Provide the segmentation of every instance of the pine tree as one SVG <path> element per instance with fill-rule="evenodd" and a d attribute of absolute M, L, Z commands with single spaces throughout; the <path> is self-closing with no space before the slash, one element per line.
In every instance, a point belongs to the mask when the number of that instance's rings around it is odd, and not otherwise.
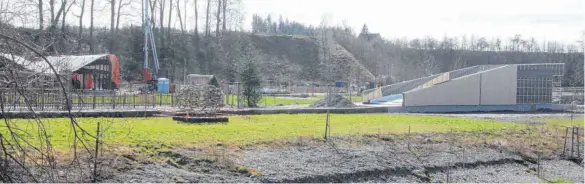
<path fill-rule="evenodd" d="M 260 86 L 261 82 L 254 64 L 251 60 L 245 62 L 245 64 L 244 69 L 240 76 L 243 84 L 243 98 L 246 100 L 248 107 L 257 107 L 257 102 L 259 102 L 261 98 L 260 91 Z"/>

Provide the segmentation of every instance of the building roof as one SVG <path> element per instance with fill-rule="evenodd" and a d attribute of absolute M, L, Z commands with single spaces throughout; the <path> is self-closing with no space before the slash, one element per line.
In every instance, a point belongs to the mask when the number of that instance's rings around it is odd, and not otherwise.
<path fill-rule="evenodd" d="M 100 54 L 98 55 L 93 55 L 71 56 L 47 56 L 46 58 L 56 70 L 58 72 L 64 71 L 66 70 L 70 71 L 74 71 L 78 70 L 87 65 L 95 61 L 103 58 L 108 56 L 108 54 Z M 31 70 L 35 72 L 44 73 L 52 73 L 48 64 L 40 58 L 36 58 L 31 60 L 28 60 L 24 58 L 19 56 L 15 56 L 15 63 L 21 65 L 27 69 Z M 9 60 L 13 60 L 10 54 L 4 54 L 0 53 L 0 57 L 1 56 Z"/>
<path fill-rule="evenodd" d="M 194 74 L 190 74 L 186 76 L 192 85 L 198 85 L 211 84 L 215 85 L 216 82 L 217 84 L 217 81 L 212 81 L 215 79 L 214 75 L 210 75 Z"/>

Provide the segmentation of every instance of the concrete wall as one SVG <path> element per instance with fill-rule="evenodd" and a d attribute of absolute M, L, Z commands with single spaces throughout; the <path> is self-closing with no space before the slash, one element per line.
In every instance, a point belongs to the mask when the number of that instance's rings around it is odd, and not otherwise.
<path fill-rule="evenodd" d="M 510 65 L 499 68 L 487 71 L 481 74 L 481 105 L 511 105 L 516 104 L 517 82 L 517 65 Z"/>
<path fill-rule="evenodd" d="M 512 105 L 516 104 L 517 78 L 517 70 L 515 65 L 501 67 L 472 75 L 459 78 L 443 83 L 420 89 L 407 92 L 404 93 L 404 106 L 424 106 L 447 105 Z"/>
<path fill-rule="evenodd" d="M 404 106 L 417 106 L 440 105 L 477 105 L 479 102 L 479 75 L 471 75 L 428 87 L 415 90 L 404 93 Z"/>

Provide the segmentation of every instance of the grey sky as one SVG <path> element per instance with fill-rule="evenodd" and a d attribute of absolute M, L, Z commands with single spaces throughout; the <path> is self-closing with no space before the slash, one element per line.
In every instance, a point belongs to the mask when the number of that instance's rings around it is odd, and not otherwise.
<path fill-rule="evenodd" d="M 250 19 L 252 13 L 263 15 L 271 14 L 277 18 L 280 13 L 291 20 L 318 25 L 323 14 L 331 14 L 334 25 L 346 20 L 350 26 L 359 31 L 364 22 L 368 25 L 371 32 L 379 32 L 385 38 L 416 37 L 431 36 L 440 38 L 444 35 L 455 36 L 467 35 L 468 37 L 472 34 L 488 37 L 509 37 L 515 34 L 521 34 L 525 37 L 534 37 L 540 40 L 555 40 L 572 43 L 580 39 L 581 30 L 585 30 L 584 23 L 585 4 L 583 0 L 358 0 L 245 0 L 245 7 L 248 14 L 246 18 Z"/>
<path fill-rule="evenodd" d="M 368 25 L 371 32 L 380 32 L 383 37 L 391 39 L 398 38 L 411 38 L 429 36 L 440 38 L 446 35 L 451 36 L 474 35 L 489 38 L 501 37 L 505 40 L 515 34 L 521 34 L 525 38 L 534 37 L 539 40 L 556 41 L 573 44 L 580 40 L 582 31 L 585 30 L 585 4 L 583 0 L 243 0 L 240 9 L 244 19 L 240 27 L 249 31 L 251 18 L 254 13 L 264 16 L 269 14 L 273 16 L 273 20 L 277 20 L 280 14 L 287 19 L 318 26 L 324 14 L 331 17 L 330 25 L 340 25 L 344 22 L 359 32 L 364 23 Z M 109 6 L 107 0 L 96 0 L 96 25 L 101 26 L 109 26 Z M 140 0 L 134 0 L 133 6 L 123 11 L 130 15 L 122 16 L 122 25 L 140 25 Z M 193 29 L 193 0 L 189 0 L 186 7 L 181 0 L 182 11 L 187 10 L 187 29 Z M 203 28 L 206 0 L 198 0 L 200 15 L 199 26 Z M 70 23 L 77 24 L 78 19 L 74 16 L 79 14 L 79 8 L 74 6 L 68 18 Z M 25 24 L 34 26 L 36 17 L 29 16 Z M 89 14 L 85 13 L 84 24 L 89 26 Z M 0 0 L 6 4 L 12 4 L 7 2 L 28 0 Z M 178 26 L 178 19 L 174 16 L 173 25 Z M 48 11 L 44 17 L 49 17 Z"/>

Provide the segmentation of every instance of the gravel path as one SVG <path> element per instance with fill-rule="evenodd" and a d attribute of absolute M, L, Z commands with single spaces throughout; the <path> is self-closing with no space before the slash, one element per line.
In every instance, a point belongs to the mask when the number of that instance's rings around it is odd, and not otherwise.
<path fill-rule="evenodd" d="M 549 180 L 562 179 L 570 181 L 577 183 L 584 183 L 584 178 L 583 165 L 578 165 L 573 162 L 565 160 L 558 160 L 552 161 L 543 161 L 541 164 L 543 168 L 544 172 L 543 174 L 545 178 Z"/>
<path fill-rule="evenodd" d="M 542 182 L 534 173 L 528 172 L 534 165 L 524 161 L 519 156 L 480 146 L 464 147 L 452 146 L 445 143 L 440 144 L 424 144 L 413 146 L 409 150 L 407 145 L 399 144 L 389 144 L 383 145 L 371 144 L 355 147 L 347 147 L 339 146 L 335 148 L 329 145 L 313 146 L 296 146 L 281 148 L 256 148 L 245 151 L 245 157 L 242 164 L 259 170 L 265 175 L 260 177 L 260 181 L 267 182 L 429 182 L 446 181 L 445 171 L 450 168 L 452 177 L 450 181 L 465 182 Z M 583 172 L 583 168 L 569 161 L 568 165 L 559 165 L 549 164 L 552 169 L 564 174 L 556 174 L 555 177 L 577 182 L 582 182 L 582 175 L 576 175 L 572 172 Z M 549 161 L 554 164 L 558 161 Z"/>
<path fill-rule="evenodd" d="M 528 172 L 526 167 L 520 164 L 510 163 L 512 164 L 495 165 L 485 166 L 481 166 L 474 168 L 465 168 L 453 169 L 446 171 L 442 172 L 438 172 L 431 174 L 431 178 L 434 178 L 433 182 L 446 182 L 469 183 L 531 183 L 544 182 L 544 180 L 538 178 L 535 174 Z"/>
<path fill-rule="evenodd" d="M 511 182 L 515 183 L 530 182 L 543 182 L 561 179 L 579 183 L 583 183 L 583 167 L 570 161 L 560 160 L 547 160 L 541 162 L 544 173 L 544 178 L 539 178 L 535 171 L 536 165 L 524 160 L 520 156 L 481 145 L 463 145 L 427 142 L 409 144 L 400 140 L 383 141 L 375 138 L 367 138 L 357 142 L 342 138 L 338 138 L 335 146 L 327 143 L 315 142 L 303 145 L 292 145 L 276 147 L 268 146 L 258 146 L 246 148 L 234 156 L 228 158 L 236 164 L 255 169 L 259 171 L 262 175 L 252 177 L 248 174 L 236 172 L 232 169 L 220 166 L 216 163 L 207 159 L 202 159 L 197 151 L 178 151 L 168 154 L 175 162 L 170 162 L 155 164 L 144 164 L 133 170 L 119 174 L 103 182 L 231 182 L 285 182 L 290 183 L 319 182 L 363 182 L 367 183 L 394 182 L 447 182 L 447 173 L 449 173 L 449 182 Z"/>

